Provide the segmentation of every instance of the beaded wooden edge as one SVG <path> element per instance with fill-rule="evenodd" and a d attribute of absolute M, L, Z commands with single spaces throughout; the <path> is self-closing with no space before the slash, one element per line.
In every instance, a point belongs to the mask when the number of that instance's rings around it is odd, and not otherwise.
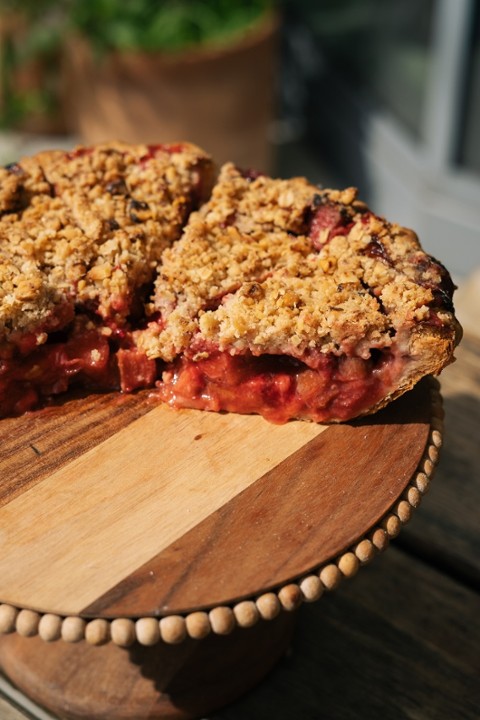
<path fill-rule="evenodd" d="M 46 643 L 61 639 L 69 643 L 76 643 L 83 640 L 92 645 L 103 645 L 109 642 L 121 647 L 128 647 L 137 642 L 145 646 L 152 646 L 158 643 L 177 644 L 188 638 L 201 639 L 210 634 L 228 635 L 237 627 L 248 628 L 263 620 L 272 620 L 282 611 L 293 612 L 304 602 L 316 601 L 326 592 L 336 589 L 342 579 L 353 577 L 361 566 L 368 564 L 378 553 L 385 550 L 390 540 L 396 537 L 420 504 L 422 497 L 428 490 L 439 455 L 439 450 L 442 444 L 443 410 L 438 380 L 431 378 L 431 408 L 430 433 L 423 456 L 411 481 L 380 522 L 352 546 L 335 559 L 295 582 L 283 586 L 277 590 L 264 593 L 254 599 L 244 600 L 232 606 L 218 606 L 208 611 L 198 611 L 183 615 L 170 615 L 159 619 L 153 617 L 104 619 L 100 618 L 86 620 L 77 616 L 62 616 L 18 608 L 8 604 L 0 604 L 0 634 L 17 633 L 25 637 L 40 636 Z"/>

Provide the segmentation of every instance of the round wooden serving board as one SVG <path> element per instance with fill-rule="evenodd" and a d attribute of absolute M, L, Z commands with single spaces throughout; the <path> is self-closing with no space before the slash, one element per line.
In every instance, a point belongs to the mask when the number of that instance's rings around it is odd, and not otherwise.
<path fill-rule="evenodd" d="M 324 426 L 299 421 L 276 427 L 260 417 L 172 409 L 159 404 L 146 393 L 132 396 L 114 394 L 72 399 L 59 406 L 0 422 L 0 603 L 63 616 L 79 615 L 85 618 L 132 618 L 178 614 L 232 604 L 286 584 L 339 555 L 375 526 L 401 495 L 417 469 L 428 442 L 432 414 L 429 379 L 376 415 L 342 425 Z"/>

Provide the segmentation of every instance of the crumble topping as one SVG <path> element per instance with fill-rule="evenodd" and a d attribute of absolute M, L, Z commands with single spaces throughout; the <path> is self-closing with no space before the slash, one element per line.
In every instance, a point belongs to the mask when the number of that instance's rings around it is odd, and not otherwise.
<path fill-rule="evenodd" d="M 73 306 L 67 297 L 63 297 L 55 287 L 45 281 L 45 277 L 38 269 L 33 261 L 24 260 L 17 263 L 1 249 L 0 254 L 0 338 L 15 336 L 31 328 L 50 325 L 51 329 L 55 329 L 57 317 L 61 308 L 62 320 L 65 313 L 67 307 L 69 319 L 73 313 Z M 43 332 L 37 332 L 37 345 L 45 342 L 47 335 Z"/>
<path fill-rule="evenodd" d="M 357 198 L 356 189 L 320 190 L 303 179 L 277 180 L 262 176 L 252 179 L 228 163 L 222 169 L 210 201 L 190 217 L 181 239 L 163 253 L 152 301 L 148 309 L 154 319 L 137 340 L 149 357 L 171 361 L 180 353 L 190 353 L 195 359 L 207 357 L 211 348 L 232 353 L 283 353 L 301 357 L 315 348 L 323 353 L 348 354 L 368 357 L 372 348 L 388 348 L 399 330 L 428 319 L 432 307 L 441 304 L 434 291 L 443 281 L 443 267 L 423 252 L 414 233 L 374 215 Z"/>
<path fill-rule="evenodd" d="M 213 166 L 208 156 L 198 148 L 189 144 L 155 146 L 109 143 L 90 148 L 78 148 L 70 153 L 59 151 L 44 152 L 0 169 L 0 338 L 8 340 L 11 330 L 36 326 L 54 313 L 59 302 L 82 306 L 111 322 L 122 324 L 135 307 L 141 288 L 150 282 L 162 251 L 178 238 L 189 213 L 208 195 L 213 175 Z"/>

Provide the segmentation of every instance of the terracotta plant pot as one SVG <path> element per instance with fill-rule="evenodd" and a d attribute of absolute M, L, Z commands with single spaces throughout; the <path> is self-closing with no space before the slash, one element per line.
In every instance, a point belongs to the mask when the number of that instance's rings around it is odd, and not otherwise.
<path fill-rule="evenodd" d="M 127 53 L 113 52 L 97 58 L 84 38 L 76 38 L 69 42 L 66 54 L 67 107 L 72 130 L 87 144 L 113 138 L 133 142 L 161 142 L 188 140 L 197 143 L 213 154 L 218 162 L 232 160 L 241 166 L 267 170 L 270 164 L 270 149 L 267 136 L 269 124 L 273 116 L 276 58 L 277 18 L 269 15 L 239 41 L 227 47 L 198 49 L 183 53 L 161 54 L 131 52 Z"/>
<path fill-rule="evenodd" d="M 60 80 L 58 76 L 58 66 L 61 56 L 54 51 L 47 53 L 42 51 L 27 59 L 22 56 L 22 48 L 27 42 L 32 28 L 27 19 L 20 11 L 0 12 L 0 119 L 3 125 L 13 129 L 29 133 L 52 134 L 60 134 L 66 132 L 60 96 Z"/>

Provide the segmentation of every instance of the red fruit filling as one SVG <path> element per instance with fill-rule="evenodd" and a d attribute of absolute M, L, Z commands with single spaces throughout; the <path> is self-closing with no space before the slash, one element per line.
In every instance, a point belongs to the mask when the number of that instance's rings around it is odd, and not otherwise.
<path fill-rule="evenodd" d="M 272 422 L 280 424 L 294 418 L 320 422 L 334 419 L 343 421 L 364 413 L 386 395 L 403 368 L 405 360 L 387 351 L 374 351 L 368 360 L 356 357 L 324 355 L 316 359 L 314 368 L 294 358 L 283 355 L 242 355 L 232 356 L 226 353 L 218 352 L 205 359 L 196 362 L 183 358 L 175 362 L 163 374 L 162 382 L 158 383 L 160 398 L 173 407 L 184 407 L 215 411 L 227 411 L 241 413 L 259 413 Z"/>
<path fill-rule="evenodd" d="M 179 153 L 184 150 L 184 145 L 181 143 L 171 143 L 169 144 L 152 144 L 147 146 L 147 153 L 140 158 L 140 162 L 148 160 L 153 158 L 160 152 L 166 152 L 170 154 Z"/>
<path fill-rule="evenodd" d="M 11 357 L 0 359 L 0 416 L 20 415 L 54 396 L 67 391 L 72 385 L 99 391 L 121 390 L 129 392 L 138 388 L 153 386 L 157 375 L 156 363 L 134 348 L 129 347 L 128 332 L 112 333 L 111 338 L 106 336 L 90 322 L 79 323 L 68 339 L 55 341 L 54 337 L 25 356 L 14 352 Z M 118 348 L 119 341 L 126 346 Z"/>
<path fill-rule="evenodd" d="M 135 348 L 119 349 L 116 355 L 116 360 L 118 369 L 120 389 L 124 392 L 131 392 L 137 389 L 153 386 L 157 377 L 157 373 L 156 362 L 148 358 L 146 355 Z"/>
<path fill-rule="evenodd" d="M 333 204 L 326 203 L 318 206 L 314 213 L 310 226 L 309 236 L 315 249 L 319 250 L 330 240 L 335 236 L 348 234 L 354 223 L 346 215 L 342 214 L 339 208 Z M 324 230 L 329 230 L 325 240 L 322 235 Z"/>

